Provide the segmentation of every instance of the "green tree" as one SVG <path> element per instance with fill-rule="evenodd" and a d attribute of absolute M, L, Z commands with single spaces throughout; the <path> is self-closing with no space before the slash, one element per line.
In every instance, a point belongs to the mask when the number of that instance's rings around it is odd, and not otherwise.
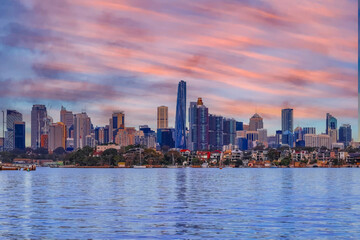
<path fill-rule="evenodd" d="M 292 160 L 288 157 L 286 157 L 282 159 L 280 163 L 281 166 L 289 166 L 291 161 Z"/>

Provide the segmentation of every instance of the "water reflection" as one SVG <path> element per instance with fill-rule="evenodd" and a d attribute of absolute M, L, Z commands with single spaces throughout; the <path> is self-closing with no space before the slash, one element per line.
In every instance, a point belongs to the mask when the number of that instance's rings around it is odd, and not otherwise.
<path fill-rule="evenodd" d="M 0 172 L 0 238 L 29 239 L 62 239 L 66 238 L 77 239 L 139 238 L 160 239 L 211 239 L 242 239 L 246 238 L 259 239 L 295 238 L 299 239 L 328 238 L 356 238 L 360 233 L 360 207 L 358 199 L 360 193 L 358 169 L 168 169 L 55 169 L 41 168 L 34 172 L 4 171 Z"/>

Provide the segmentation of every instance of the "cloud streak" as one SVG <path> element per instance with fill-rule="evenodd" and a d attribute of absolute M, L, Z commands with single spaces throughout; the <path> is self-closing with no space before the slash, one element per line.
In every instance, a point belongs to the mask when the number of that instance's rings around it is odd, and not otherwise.
<path fill-rule="evenodd" d="M 127 0 L 123 1 L 107 0 L 40 1 L 32 0 L 26 2 L 5 0 L 0 9 L 3 16 L 0 20 L 0 56 L 4 63 L 0 66 L 1 98 L 43 102 L 49 101 L 60 106 L 63 101 L 72 103 L 75 111 L 82 105 L 96 100 L 97 104 L 89 108 L 93 113 L 108 112 L 111 107 L 128 109 L 128 123 L 141 124 L 142 119 L 153 119 L 150 125 L 155 127 L 155 117 L 150 117 L 157 105 L 166 105 L 175 109 L 176 85 L 181 78 L 188 82 L 189 99 L 196 99 L 197 95 L 208 99 L 207 104 L 210 109 L 245 121 L 255 110 L 272 119 L 279 118 L 278 112 L 286 101 L 298 110 L 299 118 L 317 121 L 328 111 L 355 123 L 356 99 L 357 55 L 357 2 L 352 0 L 300 1 L 275 0 L 263 1 L 258 0 L 240 1 L 230 0 L 220 1 L 210 0 L 171 2 L 163 0 Z"/>

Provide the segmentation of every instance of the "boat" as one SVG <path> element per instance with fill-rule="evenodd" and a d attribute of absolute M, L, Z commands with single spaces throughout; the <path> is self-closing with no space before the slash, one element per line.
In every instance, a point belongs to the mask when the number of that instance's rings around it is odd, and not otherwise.
<path fill-rule="evenodd" d="M 209 166 L 207 162 L 204 163 L 200 166 L 203 168 L 208 168 Z"/>
<path fill-rule="evenodd" d="M 146 166 L 140 165 L 135 165 L 132 167 L 138 169 L 142 169 L 146 168 Z"/>

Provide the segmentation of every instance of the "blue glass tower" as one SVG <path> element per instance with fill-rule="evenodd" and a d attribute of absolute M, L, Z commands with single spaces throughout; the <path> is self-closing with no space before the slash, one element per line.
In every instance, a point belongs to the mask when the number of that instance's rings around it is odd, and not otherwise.
<path fill-rule="evenodd" d="M 186 122 L 186 82 L 184 81 L 180 81 L 178 85 L 177 102 L 176 110 L 175 127 L 175 147 L 178 148 L 182 149 L 186 149 L 186 128 L 185 130 Z"/>

